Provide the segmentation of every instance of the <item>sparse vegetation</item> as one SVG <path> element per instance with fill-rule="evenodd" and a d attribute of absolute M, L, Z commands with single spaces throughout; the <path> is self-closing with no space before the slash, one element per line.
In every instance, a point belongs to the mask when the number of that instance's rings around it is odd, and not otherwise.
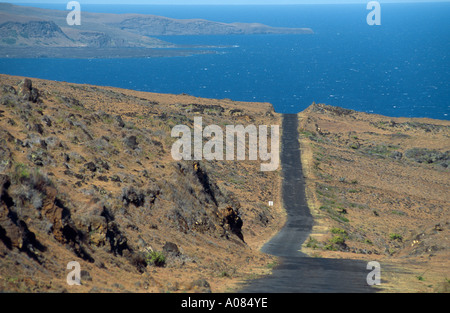
<path fill-rule="evenodd" d="M 318 240 L 310 236 L 306 244 L 306 247 L 310 248 L 315 249 L 319 248 L 319 244 Z"/>
<path fill-rule="evenodd" d="M 12 178 L 15 181 L 19 183 L 24 181 L 25 180 L 29 179 L 30 175 L 30 170 L 25 164 L 21 163 L 17 163 L 14 168 L 14 172 Z"/>
<path fill-rule="evenodd" d="M 389 237 L 391 240 L 402 241 L 403 237 L 402 235 L 395 233 L 391 233 L 389 236 Z"/>
<path fill-rule="evenodd" d="M 306 247 L 322 250 L 319 255 L 334 257 L 336 254 L 327 251 L 341 251 L 339 255 L 345 258 L 345 252 L 367 255 L 376 254 L 397 260 L 401 258 L 402 264 L 411 264 L 427 256 L 428 260 L 426 268 L 432 267 L 438 273 L 444 274 L 448 265 L 448 240 L 443 234 L 447 226 L 441 227 L 446 219 L 446 204 L 445 199 L 448 187 L 448 142 L 450 127 L 449 121 L 408 119 L 404 118 L 397 119 L 362 113 L 340 114 L 324 105 L 313 105 L 299 115 L 300 140 L 305 150 L 302 156 L 305 160 L 305 167 L 311 167 L 307 179 L 308 192 L 314 195 L 310 199 L 319 210 L 313 210 L 318 221 L 317 233 L 313 233 L 305 243 Z M 306 132 L 312 132 L 319 128 L 325 140 L 318 142 L 316 138 L 310 138 Z M 433 287 L 437 290 L 450 290 L 449 286 L 436 281 L 437 274 L 433 281 Z M 328 239 L 318 242 L 310 238 L 322 238 L 324 225 L 330 230 Z M 400 275 L 394 279 L 400 279 L 411 280 L 405 275 Z M 311 249 L 308 253 L 318 255 Z M 390 287 L 397 288 L 393 282 Z"/>
<path fill-rule="evenodd" d="M 340 235 L 334 235 L 328 242 L 324 247 L 325 250 L 329 250 L 336 251 L 340 250 L 345 249 L 346 245 L 345 244 L 345 239 Z"/>
<path fill-rule="evenodd" d="M 440 165 L 445 168 L 448 168 L 450 164 L 450 151 L 441 152 L 436 150 L 431 150 L 424 148 L 413 148 L 406 151 L 405 155 L 407 158 L 419 163 L 431 164 L 436 163 Z"/>
<path fill-rule="evenodd" d="M 270 199 L 279 202 L 277 191 L 281 178 L 280 171 L 260 174 L 260 162 L 202 162 L 174 161 L 170 156 L 172 126 L 180 124 L 191 125 L 195 114 L 182 112 L 173 102 L 187 102 L 188 96 L 146 94 L 129 91 L 113 91 L 108 88 L 35 80 L 23 80 L 20 86 L 17 78 L 1 74 L 0 99 L 0 181 L 3 201 L 0 205 L 0 252 L 2 256 L 1 277 L 18 277 L 18 285 L 8 281 L 5 291 L 16 291 L 27 284 L 21 282 L 29 277 L 24 269 L 32 267 L 35 274 L 31 280 L 52 281 L 55 274 L 48 270 L 54 266 L 65 268 L 56 254 L 65 255 L 94 264 L 89 270 L 91 279 L 80 287 L 83 293 L 93 288 L 109 288 L 120 292 L 133 290 L 157 292 L 181 288 L 187 292 L 197 288 L 186 280 L 210 276 L 221 282 L 212 287 L 216 291 L 224 290 L 252 268 L 258 277 L 275 264 L 270 257 L 261 254 L 256 250 L 244 249 L 242 227 L 248 227 L 256 233 L 246 233 L 245 242 L 265 241 L 282 223 L 280 206 L 267 206 L 267 201 L 260 201 L 270 194 Z M 273 108 L 267 103 L 253 108 L 243 103 L 196 98 L 199 103 L 191 107 L 205 111 L 204 124 L 228 125 L 235 123 L 279 124 L 279 115 L 265 116 Z M 29 281 L 37 292 L 47 291 L 40 284 Z M 109 275 L 111 283 L 105 284 L 95 277 Z M 243 111 L 242 115 L 230 116 L 230 109 Z M 47 290 L 60 290 L 66 287 L 58 284 Z M 171 276 L 159 267 L 170 267 Z M 240 209 L 245 213 L 245 221 L 241 217 Z"/>
<path fill-rule="evenodd" d="M 330 243 L 337 245 L 341 245 L 345 243 L 345 240 L 343 236 L 339 235 L 335 235 L 335 237 L 334 235 L 330 241 Z"/>
<path fill-rule="evenodd" d="M 278 262 L 276 261 L 270 263 L 268 263 L 267 266 L 268 269 L 272 269 L 276 267 L 277 265 L 278 267 Z"/>
<path fill-rule="evenodd" d="M 154 265 L 158 267 L 162 267 L 164 266 L 166 262 L 166 258 L 162 252 L 154 251 L 150 251 L 152 252 L 148 252 L 145 256 L 145 259 L 148 265 L 149 264 Z"/>
<path fill-rule="evenodd" d="M 334 234 L 342 236 L 343 238 L 348 237 L 348 234 L 346 230 L 340 228 L 334 227 L 332 228 L 330 229 L 332 230 L 330 230 L 332 234 Z"/>
<path fill-rule="evenodd" d="M 397 210 L 392 210 L 391 213 L 397 215 L 401 216 L 405 216 L 406 214 L 405 212 Z"/>

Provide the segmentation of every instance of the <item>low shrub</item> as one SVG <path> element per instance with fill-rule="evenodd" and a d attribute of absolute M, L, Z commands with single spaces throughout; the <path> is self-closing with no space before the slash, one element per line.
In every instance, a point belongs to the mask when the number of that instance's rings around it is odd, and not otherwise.
<path fill-rule="evenodd" d="M 165 265 L 166 261 L 166 259 L 163 253 L 161 252 L 155 251 L 151 251 L 146 254 L 145 259 L 147 263 L 147 264 L 154 265 L 158 267 L 162 267 Z"/>
<path fill-rule="evenodd" d="M 395 233 L 391 233 L 389 237 L 392 240 L 402 241 L 403 237 L 399 234 Z"/>

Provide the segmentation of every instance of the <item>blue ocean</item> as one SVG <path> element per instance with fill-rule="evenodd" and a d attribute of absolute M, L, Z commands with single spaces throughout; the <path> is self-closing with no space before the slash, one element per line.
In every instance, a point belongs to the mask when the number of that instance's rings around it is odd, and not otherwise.
<path fill-rule="evenodd" d="M 315 35 L 166 36 L 159 39 L 180 44 L 216 46 L 228 46 L 225 48 L 212 48 L 218 53 L 185 57 L 129 59 L 0 59 L 0 73 L 55 80 L 125 88 L 144 91 L 179 94 L 185 93 L 200 97 L 247 101 L 270 102 L 278 113 L 296 113 L 303 110 L 313 102 L 397 117 L 425 117 L 448 120 L 450 111 L 450 58 L 450 3 L 419 3 L 413 4 L 381 4 L 381 26 L 369 26 L 366 21 L 368 11 L 365 4 L 331 5 L 261 6 L 202 6 L 82 5 L 82 11 L 113 13 L 145 13 L 177 18 L 200 18 L 224 22 L 256 22 L 278 27 L 311 27 Z M 65 10 L 65 5 L 40 5 L 40 7 Z"/>

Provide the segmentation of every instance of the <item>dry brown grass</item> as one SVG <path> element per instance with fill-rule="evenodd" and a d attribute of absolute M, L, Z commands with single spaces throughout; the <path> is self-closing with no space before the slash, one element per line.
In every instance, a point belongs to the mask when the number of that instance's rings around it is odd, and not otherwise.
<path fill-rule="evenodd" d="M 214 205 L 207 204 L 203 188 L 192 174 L 183 177 L 171 155 L 171 146 L 175 139 L 170 136 L 171 128 L 179 123 L 191 126 L 194 116 L 203 116 L 203 125 L 214 124 L 221 126 L 230 124 L 281 125 L 280 116 L 274 113 L 269 103 L 249 103 L 198 98 L 187 95 L 168 95 L 33 79 L 33 87 L 39 90 L 41 103 L 18 102 L 14 105 L 2 105 L 1 134 L 11 154 L 10 164 L 23 164 L 31 170 L 36 168 L 48 175 L 58 190 L 58 197 L 64 198 L 68 204 L 72 220 L 79 229 L 86 232 L 86 249 L 95 260 L 94 264 L 80 259 L 69 249 L 44 232 L 31 216 L 21 216 L 47 250 L 39 256 L 43 262 L 39 265 L 14 248 L 10 250 L 2 246 L 1 252 L 0 289 L 7 291 L 52 291 L 87 292 L 91 290 L 102 292 L 196 292 L 192 282 L 198 279 L 207 279 L 213 292 L 230 291 L 241 281 L 270 273 L 268 265 L 274 262 L 274 258 L 259 252 L 259 248 L 283 226 L 284 220 L 280 196 L 280 170 L 261 173 L 259 161 L 230 162 L 226 161 L 201 162 L 202 169 L 207 173 L 211 182 L 217 185 L 223 194 L 232 196 L 240 202 L 239 212 L 243 222 L 242 231 L 245 244 L 232 234 L 227 239 L 220 235 L 222 228 L 216 224 L 217 231 L 199 225 L 185 229 L 174 219 L 172 212 L 181 212 L 189 221 L 200 217 L 198 212 L 205 212 L 204 220 L 216 221 Z M 113 213 L 115 225 L 134 252 L 139 251 L 141 238 L 156 251 L 161 251 L 166 242 L 176 243 L 185 259 L 174 259 L 165 267 L 148 267 L 141 274 L 126 257 L 110 253 L 102 241 L 106 231 L 103 224 L 96 224 L 104 205 Z M 124 205 L 120 200 L 124 187 L 132 187 L 143 192 L 154 185 L 160 185 L 161 193 L 153 205 L 138 207 Z M 66 264 L 74 260 L 79 261 L 82 269 L 90 273 L 91 278 L 78 287 L 69 287 L 65 282 L 67 273 Z M 54 137 L 63 144 L 41 149 L 38 144 L 23 147 L 17 143 L 50 138 Z M 51 158 L 47 166 L 35 165 L 29 155 L 43 149 Z M 1 86 L 17 86 L 23 77 L 0 75 Z M 137 136 L 138 148 L 134 150 L 123 141 L 130 136 Z M 13 207 L 22 212 L 33 212 L 27 200 L 23 208 Z M 29 128 L 38 123 L 43 125 L 42 135 Z M 97 170 L 92 172 L 85 166 L 89 161 L 96 164 Z M 51 119 L 51 127 L 42 122 L 44 117 Z M 125 125 L 120 126 L 115 116 L 121 116 Z M 8 92 L 0 90 L 2 99 L 9 97 Z M 85 223 L 96 225 L 90 232 Z M 109 168 L 102 168 L 102 162 L 108 162 Z M 192 162 L 180 162 L 189 168 Z M 273 207 L 267 206 L 269 200 L 275 202 Z"/>
<path fill-rule="evenodd" d="M 450 245 L 449 236 L 449 209 L 450 199 L 448 191 L 450 186 L 449 170 L 436 162 L 431 164 L 418 163 L 405 155 L 411 148 L 424 148 L 442 152 L 449 151 L 450 122 L 437 120 L 396 118 L 353 112 L 346 114 L 323 105 L 314 105 L 299 114 L 299 130 L 301 134 L 302 160 L 307 178 L 307 196 L 315 222 L 312 235 L 313 240 L 305 243 L 304 250 L 311 255 L 325 257 L 354 258 L 380 261 L 382 268 L 383 290 L 389 292 L 441 292 L 448 288 Z M 332 228 L 346 232 L 345 247 L 333 247 L 328 244 L 333 235 Z M 403 153 L 399 159 L 397 152 Z"/>

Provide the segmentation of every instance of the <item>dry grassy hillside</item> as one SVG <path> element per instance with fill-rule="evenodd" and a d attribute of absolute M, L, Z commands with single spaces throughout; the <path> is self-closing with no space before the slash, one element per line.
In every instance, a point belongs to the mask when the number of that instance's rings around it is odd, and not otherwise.
<path fill-rule="evenodd" d="M 302 159 L 304 164 L 310 206 L 315 218 L 313 234 L 303 247 L 312 255 L 325 257 L 360 258 L 380 261 L 384 291 L 409 291 L 420 292 L 449 291 L 450 266 L 450 192 L 450 122 L 430 119 L 402 118 L 393 118 L 371 114 L 367 114 L 320 104 L 314 104 L 299 115 L 299 130 L 301 135 Z"/>
<path fill-rule="evenodd" d="M 0 291 L 143 292 L 226 291 L 235 286 L 236 282 L 269 272 L 274 259 L 258 252 L 258 248 L 282 226 L 284 222 L 279 193 L 280 179 L 279 172 L 260 172 L 260 161 L 199 161 L 174 161 L 171 156 L 172 137 L 171 130 L 175 125 L 182 124 L 192 127 L 194 116 L 203 116 L 203 125 L 214 124 L 223 127 L 228 124 L 280 125 L 280 118 L 268 103 L 244 103 L 222 100 L 201 99 L 186 95 L 166 95 L 138 92 L 113 88 L 82 85 L 0 75 Z M 82 272 L 82 286 L 68 286 L 66 282 L 69 261 L 79 261 Z M 274 201 L 274 206 L 268 207 L 268 201 Z"/>
<path fill-rule="evenodd" d="M 280 196 L 280 171 L 260 172 L 260 161 L 174 161 L 171 155 L 173 126 L 183 124 L 192 128 L 194 117 L 202 116 L 204 125 L 281 125 L 281 118 L 268 103 L 250 103 L 196 98 L 188 95 L 166 95 L 0 75 L 0 290 L 29 292 L 44 291 L 91 292 L 217 292 L 233 290 L 240 281 L 268 273 L 277 260 L 257 251 L 285 222 Z M 318 104 L 314 104 L 298 116 L 303 168 L 306 177 L 308 199 L 315 223 L 310 239 L 305 242 L 302 250 L 314 257 L 355 258 L 381 262 L 383 291 L 441 292 L 449 290 L 449 203 L 450 122 L 427 119 L 391 118 Z M 79 261 L 82 271 L 82 286 L 69 286 L 66 282 L 69 261 Z"/>

